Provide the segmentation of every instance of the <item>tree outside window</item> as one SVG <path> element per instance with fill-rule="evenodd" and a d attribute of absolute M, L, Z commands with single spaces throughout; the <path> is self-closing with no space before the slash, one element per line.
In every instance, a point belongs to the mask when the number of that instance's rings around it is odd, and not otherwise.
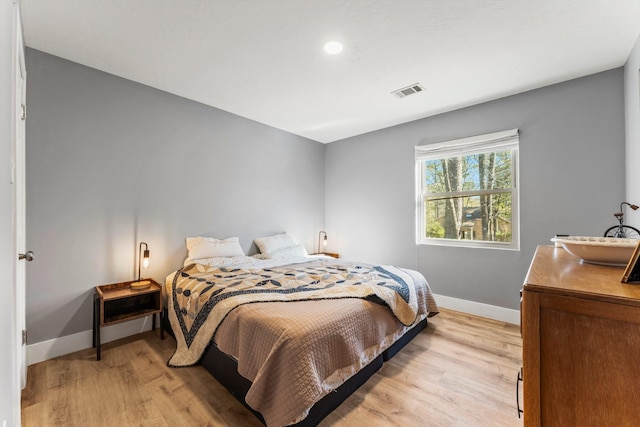
<path fill-rule="evenodd" d="M 517 130 L 514 130 L 424 146 L 416 147 L 416 160 L 418 203 L 417 215 L 418 243 L 515 249 L 519 248 L 517 211 L 518 203 L 517 181 L 518 139 Z"/>

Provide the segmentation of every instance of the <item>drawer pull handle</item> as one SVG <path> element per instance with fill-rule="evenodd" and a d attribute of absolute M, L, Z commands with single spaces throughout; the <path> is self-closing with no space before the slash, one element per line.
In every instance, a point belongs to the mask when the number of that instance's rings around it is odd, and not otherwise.
<path fill-rule="evenodd" d="M 521 415 L 524 411 L 520 409 L 519 394 L 519 383 L 523 381 L 522 375 L 521 374 L 521 370 L 519 370 L 517 375 L 516 388 L 517 413 L 519 419 L 520 417 L 521 419 Z"/>

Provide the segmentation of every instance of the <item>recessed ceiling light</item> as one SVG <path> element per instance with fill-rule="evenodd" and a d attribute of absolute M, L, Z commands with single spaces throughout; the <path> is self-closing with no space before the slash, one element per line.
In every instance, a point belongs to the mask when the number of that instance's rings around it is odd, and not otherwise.
<path fill-rule="evenodd" d="M 324 48 L 325 52 L 332 55 L 339 54 L 343 49 L 343 45 L 341 42 L 337 41 L 333 40 L 335 41 L 330 41 L 326 43 L 325 42 Z"/>

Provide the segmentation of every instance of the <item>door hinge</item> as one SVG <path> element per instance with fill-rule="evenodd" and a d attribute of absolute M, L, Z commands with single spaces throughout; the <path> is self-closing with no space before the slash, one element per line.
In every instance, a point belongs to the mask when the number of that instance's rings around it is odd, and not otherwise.
<path fill-rule="evenodd" d="M 22 331 L 22 345 L 26 345 L 27 343 L 27 330 L 25 329 L 23 330 Z"/>
<path fill-rule="evenodd" d="M 21 104 L 21 120 L 26 120 L 26 106 L 25 104 Z"/>

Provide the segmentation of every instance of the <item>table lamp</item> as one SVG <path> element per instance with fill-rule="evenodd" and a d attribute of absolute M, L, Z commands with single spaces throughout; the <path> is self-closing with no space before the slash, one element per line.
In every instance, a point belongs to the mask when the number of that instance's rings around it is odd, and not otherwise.
<path fill-rule="evenodd" d="M 318 245 L 318 249 L 317 253 L 320 254 L 324 252 L 321 249 L 321 241 L 322 241 L 321 237 L 324 233 L 324 237 L 323 246 L 326 246 L 327 244 L 327 234 L 325 231 L 321 231 L 319 232 Z"/>
<path fill-rule="evenodd" d="M 150 252 L 147 243 L 141 242 L 139 246 L 138 261 L 138 274 L 137 281 L 132 282 L 130 286 L 133 289 L 144 289 L 149 287 L 152 281 L 148 280 L 141 280 L 141 266 L 146 269 L 149 265 L 149 260 Z M 143 244 L 145 249 L 143 250 Z"/>

